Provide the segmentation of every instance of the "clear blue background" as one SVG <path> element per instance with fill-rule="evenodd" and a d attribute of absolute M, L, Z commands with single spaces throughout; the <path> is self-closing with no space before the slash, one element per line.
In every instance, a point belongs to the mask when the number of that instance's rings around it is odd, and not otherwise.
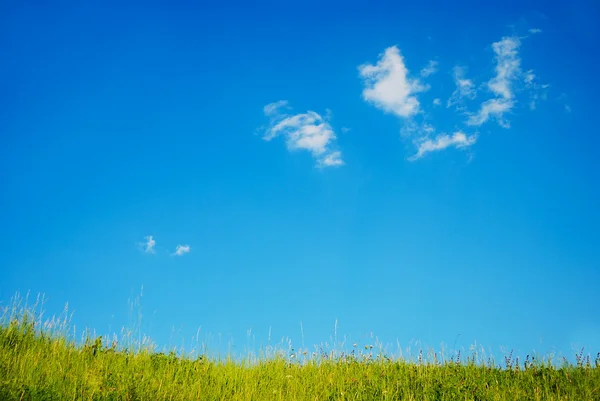
<path fill-rule="evenodd" d="M 143 329 L 160 345 L 188 343 L 199 327 L 215 349 L 242 348 L 251 338 L 258 344 L 288 336 L 301 347 L 301 321 L 306 347 L 330 340 L 337 319 L 337 336 L 370 343 L 370 332 L 383 342 L 406 347 L 416 339 L 424 346 L 467 348 L 476 341 L 498 356 L 503 345 L 523 355 L 534 350 L 572 355 L 572 347 L 587 346 L 590 353 L 600 351 L 600 234 L 600 176 L 598 128 L 599 6 L 595 1 L 557 2 L 264 2 L 260 3 L 106 2 L 36 2 L 4 0 L 0 7 L 0 298 L 5 306 L 16 292 L 46 293 L 48 314 L 58 313 L 68 301 L 78 328 L 90 327 L 103 334 L 134 323 L 128 304 L 144 287 L 142 301 Z M 510 130 L 491 123 L 482 127 L 471 158 L 452 148 L 410 163 L 406 158 L 415 152 L 399 135 L 402 122 L 362 101 L 358 65 L 375 62 L 385 47 L 398 45 L 413 76 L 433 58 L 439 61 L 439 72 L 428 81 L 433 89 L 419 96 L 424 105 L 439 96 L 444 104 L 454 89 L 451 73 L 454 64 L 468 65 L 470 76 L 483 82 L 494 74 L 492 43 L 507 35 L 525 34 L 533 27 L 544 31 L 524 41 L 520 51 L 524 70 L 530 68 L 550 87 L 547 98 L 532 111 L 522 108 L 510 116 Z M 346 166 L 318 170 L 308 152 L 288 152 L 282 139 L 264 142 L 258 128 L 267 123 L 262 106 L 285 98 L 297 112 L 332 110 L 332 123 Z M 441 106 L 436 122 L 450 129 L 461 120 Z M 148 254 L 139 245 L 148 234 L 156 240 L 156 254 Z M 171 256 L 177 244 L 190 244 L 191 252 L 180 257 Z"/>

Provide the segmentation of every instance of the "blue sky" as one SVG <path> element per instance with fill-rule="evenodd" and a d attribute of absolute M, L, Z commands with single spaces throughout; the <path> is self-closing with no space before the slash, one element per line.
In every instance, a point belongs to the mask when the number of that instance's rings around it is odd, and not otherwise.
<path fill-rule="evenodd" d="M 133 324 L 127 300 L 141 295 L 143 328 L 160 346 L 190 341 L 198 332 L 216 350 L 231 342 L 236 348 L 290 337 L 297 348 L 327 342 L 334 333 L 351 341 L 372 342 L 371 333 L 385 344 L 468 347 L 475 342 L 500 356 L 502 346 L 524 355 L 530 352 L 571 354 L 572 347 L 587 346 L 590 352 L 600 351 L 600 304 L 596 297 L 600 275 L 600 204 L 597 117 L 599 29 L 594 16 L 600 14 L 597 2 L 469 2 L 359 3 L 281 2 L 219 5 L 176 2 L 115 3 L 67 2 L 53 5 L 8 1 L 0 4 L 0 181 L 4 196 L 0 197 L 0 299 L 5 305 L 16 292 L 46 293 L 48 314 L 60 312 L 68 301 L 75 325 L 107 333 Z"/>

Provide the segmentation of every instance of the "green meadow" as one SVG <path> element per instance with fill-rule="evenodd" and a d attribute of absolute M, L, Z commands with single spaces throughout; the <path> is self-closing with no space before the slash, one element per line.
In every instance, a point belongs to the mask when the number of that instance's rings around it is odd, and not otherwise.
<path fill-rule="evenodd" d="M 75 340 L 68 315 L 44 319 L 37 304 L 29 306 L 18 300 L 2 310 L 0 330 L 0 400 L 258 400 L 302 401 L 307 400 L 530 400 L 600 400 L 600 353 L 595 356 L 581 352 L 576 355 L 576 363 L 553 361 L 549 358 L 539 361 L 527 356 L 522 359 L 508 355 L 500 364 L 490 360 L 479 360 L 476 354 L 444 358 L 433 352 L 420 352 L 415 360 L 389 357 L 381 348 L 356 346 L 349 352 L 328 352 L 314 353 L 272 349 L 259 357 L 235 358 L 212 358 L 197 353 L 193 356 L 178 352 L 158 352 L 149 339 L 133 340 L 131 333 L 110 340 L 85 334 L 81 340 Z"/>

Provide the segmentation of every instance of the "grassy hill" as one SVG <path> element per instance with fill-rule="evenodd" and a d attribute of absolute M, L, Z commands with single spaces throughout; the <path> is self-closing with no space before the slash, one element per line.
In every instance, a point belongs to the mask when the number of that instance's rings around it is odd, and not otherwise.
<path fill-rule="evenodd" d="M 258 400 L 299 400 L 575 400 L 600 400 L 600 354 L 594 358 L 578 355 L 578 364 L 557 366 L 527 359 L 521 362 L 507 358 L 502 367 L 489 363 L 476 363 L 475 359 L 442 361 L 420 359 L 416 361 L 392 360 L 381 354 L 373 355 L 370 350 L 332 357 L 326 354 L 299 361 L 283 353 L 257 360 L 213 360 L 200 356 L 194 359 L 156 352 L 150 345 L 128 350 L 114 341 L 109 344 L 100 337 L 88 339 L 81 344 L 69 339 L 66 320 L 53 319 L 43 322 L 27 309 L 19 310 L 5 309 L 0 327 L 0 400 Z"/>

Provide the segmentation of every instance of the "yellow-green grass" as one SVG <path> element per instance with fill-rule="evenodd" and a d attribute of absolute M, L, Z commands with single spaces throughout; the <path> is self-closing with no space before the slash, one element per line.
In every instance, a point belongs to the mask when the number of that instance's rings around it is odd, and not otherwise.
<path fill-rule="evenodd" d="M 273 352 L 262 358 L 234 359 L 215 359 L 199 356 L 194 358 L 156 352 L 154 347 L 148 340 L 127 350 L 115 341 L 108 343 L 99 338 L 89 337 L 80 344 L 71 338 L 67 318 L 42 320 L 35 307 L 13 305 L 4 309 L 0 331 L 0 400 L 286 400 L 575 400 L 600 400 L 600 357 L 593 359 L 579 355 L 577 365 L 563 363 L 560 367 L 548 362 L 517 362 L 507 357 L 504 368 L 490 363 L 478 363 L 472 358 L 457 363 L 456 359 L 448 361 L 418 359 L 414 361 L 387 358 L 383 353 L 373 356 L 370 351 L 354 354 L 311 357 L 298 360 L 283 352 Z"/>

